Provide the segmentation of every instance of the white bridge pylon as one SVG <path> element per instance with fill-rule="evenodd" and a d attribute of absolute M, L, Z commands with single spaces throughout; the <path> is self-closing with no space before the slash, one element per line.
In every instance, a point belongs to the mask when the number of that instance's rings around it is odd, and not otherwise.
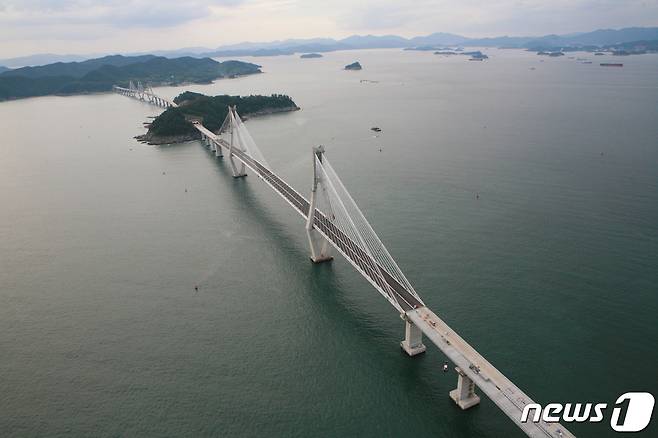
<path fill-rule="evenodd" d="M 392 305 L 401 313 L 424 306 L 422 301 L 376 234 L 352 197 L 347 190 L 324 154 L 324 148 L 321 146 L 313 149 L 314 167 L 314 177 L 311 194 L 310 210 L 314 214 L 309 214 L 306 227 L 311 248 L 311 257 L 314 262 L 326 261 L 329 256 L 327 243 L 335 240 L 337 248 L 350 261 L 356 261 L 355 266 Z M 320 243 L 316 235 L 318 231 L 328 235 Z"/>
<path fill-rule="evenodd" d="M 235 154 L 236 150 L 241 152 L 255 161 L 268 170 L 270 167 L 261 151 L 258 147 L 238 114 L 235 106 L 229 106 L 227 115 L 219 131 L 219 135 L 228 145 L 228 152 L 230 165 L 235 178 L 246 176 L 245 163 L 239 159 L 236 165 Z M 213 146 L 214 142 L 210 141 L 211 150 L 215 150 L 218 146 Z"/>
<path fill-rule="evenodd" d="M 423 334 L 455 364 L 458 378 L 457 388 L 450 392 L 450 396 L 460 408 L 467 409 L 478 404 L 481 399 L 475 393 L 476 387 L 483 391 L 523 432 L 532 437 L 569 438 L 574 436 L 558 422 L 521 422 L 521 415 L 528 405 L 535 405 L 534 401 L 490 363 L 425 305 L 378 237 L 328 161 L 321 146 L 313 149 L 313 178 L 310 202 L 271 170 L 236 111 L 236 107 L 230 107 L 227 116 L 217 135 L 209 130 L 199 121 L 192 121 L 193 126 L 201 133 L 202 141 L 218 156 L 228 153 L 234 177 L 244 176 L 247 167 L 267 184 L 305 219 L 312 260 L 318 262 L 331 260 L 330 247 L 338 252 L 381 293 L 400 314 L 405 323 L 405 338 L 401 343 L 402 349 L 411 356 L 424 352 Z"/>

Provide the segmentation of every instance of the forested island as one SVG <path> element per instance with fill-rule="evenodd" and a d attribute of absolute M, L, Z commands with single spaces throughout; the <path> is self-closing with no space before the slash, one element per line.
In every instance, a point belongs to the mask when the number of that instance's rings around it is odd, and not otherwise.
<path fill-rule="evenodd" d="M 294 111 L 300 109 L 288 95 L 274 94 L 270 96 L 257 95 L 243 96 L 231 96 L 227 95 L 209 96 L 192 92 L 184 92 L 173 100 L 179 107 L 169 108 L 153 120 L 146 134 L 138 137 L 139 140 L 154 144 L 174 143 L 199 139 L 201 134 L 190 124 L 191 120 L 199 120 L 208 129 L 214 132 L 219 130 L 228 113 L 228 105 L 235 105 L 238 113 L 243 120 L 250 117 L 281 112 Z"/>
<path fill-rule="evenodd" d="M 305 59 L 317 58 L 321 58 L 324 56 L 318 53 L 309 53 L 307 54 L 302 54 L 300 57 L 300 58 Z"/>
<path fill-rule="evenodd" d="M 153 85 L 179 85 L 185 83 L 209 83 L 218 78 L 225 78 L 257 73 L 261 73 L 259 65 L 238 61 L 230 61 L 218 62 L 209 58 L 200 58 L 184 57 L 172 59 L 150 55 L 128 57 L 119 55 L 115 55 L 81 62 L 57 63 L 34 67 L 25 67 L 6 71 L 0 74 L 0 101 L 36 96 L 51 95 L 68 95 L 111 91 L 113 85 L 127 86 L 130 81 L 139 81 Z"/>

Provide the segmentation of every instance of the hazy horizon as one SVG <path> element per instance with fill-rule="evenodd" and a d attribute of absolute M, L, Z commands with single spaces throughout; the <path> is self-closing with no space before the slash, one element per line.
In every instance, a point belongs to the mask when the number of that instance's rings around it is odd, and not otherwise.
<path fill-rule="evenodd" d="M 607 0 L 501 0 L 494 3 L 481 0 L 454 1 L 428 0 L 415 1 L 365 1 L 356 6 L 345 0 L 340 0 L 327 4 L 314 0 L 196 0 L 181 1 L 165 0 L 154 4 L 145 0 L 25 0 L 0 0 L 0 59 L 48 53 L 75 55 L 142 52 L 197 47 L 213 48 L 246 42 L 266 42 L 291 39 L 328 38 L 339 39 L 354 35 L 395 35 L 409 38 L 439 32 L 450 33 L 473 38 L 505 36 L 536 36 L 588 32 L 598 29 L 658 26 L 658 3 L 641 0 L 618 2 Z"/>

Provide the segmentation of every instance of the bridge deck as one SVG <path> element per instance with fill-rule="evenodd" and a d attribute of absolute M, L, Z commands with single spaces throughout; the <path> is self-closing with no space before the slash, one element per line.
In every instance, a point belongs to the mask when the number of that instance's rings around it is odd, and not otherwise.
<path fill-rule="evenodd" d="M 407 312 L 407 317 L 456 365 L 520 428 L 530 437 L 574 438 L 572 434 L 559 423 L 547 423 L 543 421 L 536 423 L 529 421 L 525 423 L 519 422 L 525 405 L 536 403 L 481 355 L 426 306 L 418 309 Z"/>
<path fill-rule="evenodd" d="M 401 285 L 386 273 L 386 269 L 380 269 L 386 281 L 395 294 L 395 298 L 404 310 L 408 319 L 414 324 L 496 404 L 512 421 L 530 437 L 570 438 L 575 436 L 558 423 L 534 422 L 521 423 L 520 419 L 524 406 L 535 402 L 508 379 L 456 333 L 440 318 L 420 302 Z M 381 278 L 370 267 L 374 261 L 363 249 L 332 223 L 321 212 L 316 211 L 314 219 L 314 227 L 338 249 L 352 265 L 363 274 L 365 278 L 379 290 L 386 289 L 381 283 Z M 269 169 L 240 150 L 233 149 L 233 154 L 271 187 L 303 217 L 308 218 L 310 202 Z M 194 123 L 195 128 L 220 147 L 228 150 L 230 145 L 199 123 Z"/>

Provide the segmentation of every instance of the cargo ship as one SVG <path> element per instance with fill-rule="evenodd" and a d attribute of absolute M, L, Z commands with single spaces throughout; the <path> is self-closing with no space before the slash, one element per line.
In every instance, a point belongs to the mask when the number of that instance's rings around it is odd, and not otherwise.
<path fill-rule="evenodd" d="M 623 63 L 600 63 L 600 66 L 609 67 L 623 67 Z"/>

